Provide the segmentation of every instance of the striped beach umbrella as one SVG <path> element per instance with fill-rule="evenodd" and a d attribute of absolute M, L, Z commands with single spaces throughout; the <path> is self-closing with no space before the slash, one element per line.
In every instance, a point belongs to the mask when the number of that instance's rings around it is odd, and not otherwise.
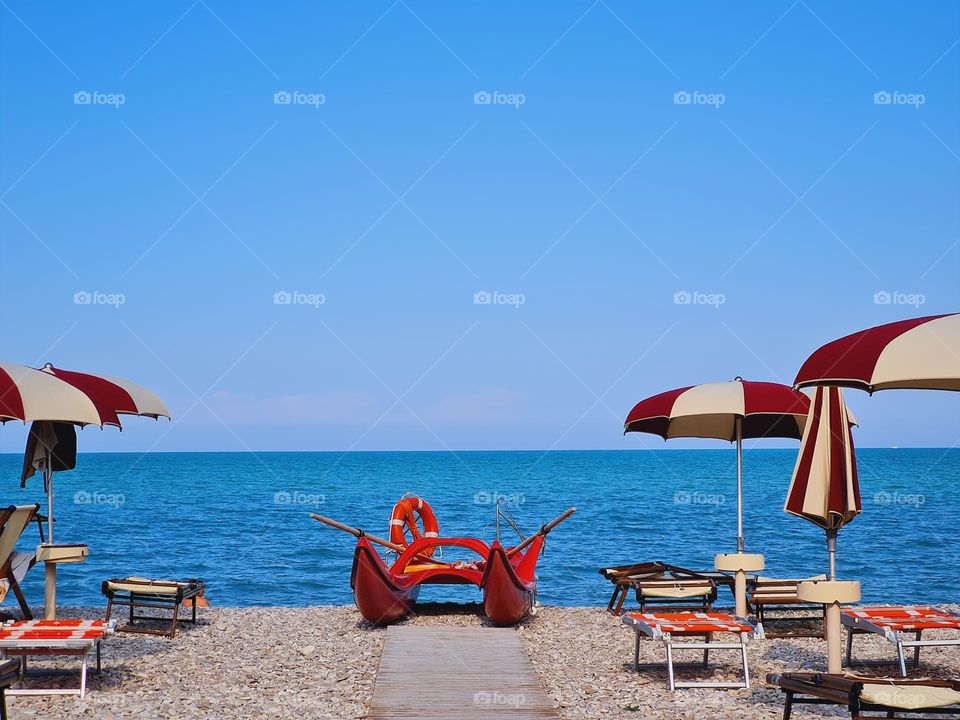
<path fill-rule="evenodd" d="M 833 341 L 816 350 L 804 363 L 795 379 L 795 386 L 834 385 L 855 388 L 871 392 L 890 389 L 931 389 L 960 391 L 960 313 L 954 313 L 903 320 L 860 331 Z"/>
<path fill-rule="evenodd" d="M 655 395 L 640 402 L 631 410 L 625 421 L 624 432 L 644 432 L 654 434 L 666 439 L 683 437 L 714 438 L 737 443 L 737 552 L 744 551 L 742 472 L 742 440 L 746 438 L 801 438 L 811 402 L 805 394 L 779 383 L 747 381 L 737 378 L 733 381 L 684 387 Z"/>
<path fill-rule="evenodd" d="M 826 533 L 829 559 L 829 579 L 836 579 L 836 539 L 839 530 L 862 512 L 851 420 L 840 387 L 817 387 L 811 406 L 809 421 L 805 427 L 800 449 L 784 507 L 785 512 L 805 519 L 824 529 Z"/>
<path fill-rule="evenodd" d="M 47 523 L 47 540 L 53 543 L 53 470 L 72 468 L 75 464 L 76 444 L 75 425 L 83 427 L 88 425 L 121 427 L 120 415 L 140 415 L 154 418 L 170 416 L 167 408 L 157 395 L 147 389 L 123 379 L 64 370 L 49 364 L 40 369 L 0 361 L 0 421 L 17 420 L 32 423 L 26 449 L 21 486 L 38 471 L 43 473 L 48 504 Z"/>

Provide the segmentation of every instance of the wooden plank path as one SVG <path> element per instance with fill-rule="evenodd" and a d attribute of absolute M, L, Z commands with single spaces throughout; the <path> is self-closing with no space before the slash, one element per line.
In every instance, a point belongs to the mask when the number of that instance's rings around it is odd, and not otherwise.
<path fill-rule="evenodd" d="M 515 631 L 511 629 L 454 627 L 390 626 L 387 632 L 369 715 L 370 720 L 402 719 L 407 720 L 442 718 L 449 720 L 524 720 L 536 718 L 559 718 L 544 692 Z"/>

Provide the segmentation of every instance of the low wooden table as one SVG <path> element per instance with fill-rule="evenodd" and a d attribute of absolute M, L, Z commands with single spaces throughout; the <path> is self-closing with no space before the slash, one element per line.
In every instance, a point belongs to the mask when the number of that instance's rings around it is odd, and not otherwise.
<path fill-rule="evenodd" d="M 196 623 L 196 600 L 204 595 L 205 589 L 204 581 L 197 579 L 178 581 L 153 580 L 141 577 L 129 577 L 103 581 L 101 589 L 108 600 L 105 619 L 110 619 L 114 605 L 129 606 L 129 623 L 117 629 L 120 631 L 159 635 L 171 638 L 175 637 L 181 604 L 186 601 L 192 601 L 192 616 L 189 622 Z M 169 629 L 144 627 L 136 625 L 136 621 L 165 621 L 162 617 L 136 615 L 135 608 L 155 608 L 173 610 Z"/>

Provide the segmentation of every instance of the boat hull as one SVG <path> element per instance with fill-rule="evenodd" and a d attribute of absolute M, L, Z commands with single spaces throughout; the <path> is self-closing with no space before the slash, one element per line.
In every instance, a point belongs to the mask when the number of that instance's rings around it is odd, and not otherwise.
<path fill-rule="evenodd" d="M 511 563 L 504 549 L 496 544 L 489 553 L 482 585 L 484 613 L 493 624 L 500 626 L 515 625 L 527 616 L 533 608 L 535 600 L 536 578 L 532 571 L 525 580 L 518 575 L 518 568 Z M 522 561 L 519 567 L 523 567 Z"/>
<path fill-rule="evenodd" d="M 363 618 L 376 625 L 385 625 L 398 621 L 410 613 L 418 593 L 419 586 L 405 587 L 393 581 L 379 556 L 364 538 L 358 542 L 355 552 L 351 577 L 351 586 L 356 604 Z"/>

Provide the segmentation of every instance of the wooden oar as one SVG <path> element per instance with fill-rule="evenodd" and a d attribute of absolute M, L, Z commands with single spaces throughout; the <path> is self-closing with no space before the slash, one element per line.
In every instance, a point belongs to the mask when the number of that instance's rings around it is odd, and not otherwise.
<path fill-rule="evenodd" d="M 324 524 L 349 533 L 358 538 L 365 537 L 370 541 L 385 547 L 401 555 L 406 550 L 401 546 L 391 542 L 370 534 L 357 528 L 355 528 L 318 514 L 311 513 L 310 517 Z M 450 565 L 450 563 L 419 554 L 413 558 L 430 564 Z"/>
<path fill-rule="evenodd" d="M 531 544 L 538 536 L 545 536 L 555 527 L 576 512 L 576 507 L 571 507 L 551 522 L 543 525 L 537 533 L 531 536 L 515 547 L 505 552 L 508 558 L 521 551 Z"/>

